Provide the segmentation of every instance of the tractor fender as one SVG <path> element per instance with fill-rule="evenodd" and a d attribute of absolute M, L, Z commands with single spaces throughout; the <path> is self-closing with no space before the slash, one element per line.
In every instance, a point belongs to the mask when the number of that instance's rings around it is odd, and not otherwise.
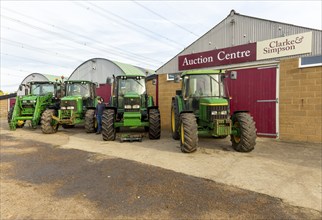
<path fill-rule="evenodd" d="M 193 111 L 188 110 L 184 110 L 179 113 L 180 115 L 184 113 L 193 113 Z"/>
<path fill-rule="evenodd" d="M 234 111 L 233 114 L 234 115 L 238 113 L 249 113 L 249 111 L 247 110 L 237 110 L 239 111 Z"/>
<path fill-rule="evenodd" d="M 184 111 L 184 107 L 183 106 L 184 104 L 181 96 L 177 95 L 173 97 L 172 96 L 172 101 L 173 99 L 174 103 L 175 101 L 178 107 L 178 111 L 181 115 L 182 111 Z"/>
<path fill-rule="evenodd" d="M 117 108 L 113 106 L 106 106 L 105 109 L 108 110 L 106 109 L 111 109 L 115 111 L 116 113 L 117 109 Z"/>
<path fill-rule="evenodd" d="M 146 108 L 149 110 L 152 109 L 158 109 L 160 107 L 156 106 L 150 106 Z"/>

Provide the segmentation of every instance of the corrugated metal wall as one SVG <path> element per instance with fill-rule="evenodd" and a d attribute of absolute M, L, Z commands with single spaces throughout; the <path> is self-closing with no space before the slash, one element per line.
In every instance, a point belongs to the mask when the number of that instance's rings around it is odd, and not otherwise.
<path fill-rule="evenodd" d="M 261 19 L 237 14 L 232 11 L 229 16 L 204 35 L 197 40 L 168 62 L 157 70 L 157 74 L 168 73 L 174 73 L 178 72 L 178 56 L 188 54 L 230 47 L 260 41 L 291 35 L 312 31 L 313 32 L 312 47 L 312 53 L 307 55 L 314 55 L 321 54 L 322 48 L 322 31 L 303 27 Z"/>

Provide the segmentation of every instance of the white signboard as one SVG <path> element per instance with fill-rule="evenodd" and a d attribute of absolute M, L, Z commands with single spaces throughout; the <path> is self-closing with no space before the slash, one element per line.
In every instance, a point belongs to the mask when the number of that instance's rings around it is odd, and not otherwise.
<path fill-rule="evenodd" d="M 278 38 L 268 40 L 257 42 L 257 60 L 267 59 L 272 58 L 287 56 L 300 54 L 311 53 L 312 51 L 312 32 L 307 32 L 305 33 L 304 33 Z"/>

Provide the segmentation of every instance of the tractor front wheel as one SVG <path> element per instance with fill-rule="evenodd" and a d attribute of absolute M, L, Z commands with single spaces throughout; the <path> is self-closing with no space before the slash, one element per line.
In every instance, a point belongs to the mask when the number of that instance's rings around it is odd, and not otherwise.
<path fill-rule="evenodd" d="M 237 134 L 232 134 L 231 137 L 232 146 L 236 151 L 241 152 L 249 152 L 253 150 L 255 145 L 256 145 L 256 130 L 255 123 L 252 116 L 250 116 L 250 114 L 242 112 L 243 113 L 237 113 L 232 116 L 232 122 L 233 124 L 232 129 L 236 131 L 234 132 Z"/>
<path fill-rule="evenodd" d="M 92 133 L 96 132 L 97 128 L 97 122 L 95 116 L 95 111 L 94 109 L 90 109 L 86 111 L 85 118 L 85 129 L 87 133 Z"/>
<path fill-rule="evenodd" d="M 116 137 L 116 130 L 114 126 L 115 120 L 115 114 L 113 109 L 106 109 L 108 110 L 104 110 L 102 117 L 102 136 L 104 141 L 114 141 Z"/>
<path fill-rule="evenodd" d="M 180 143 L 181 151 L 185 153 L 190 153 L 196 151 L 198 146 L 198 129 L 196 119 L 194 114 L 192 113 L 182 113 L 180 117 L 181 124 L 180 125 Z"/>
<path fill-rule="evenodd" d="M 161 127 L 160 123 L 161 123 L 160 117 L 160 113 L 158 109 L 150 109 L 149 114 L 149 138 L 152 139 L 160 139 L 161 131 Z"/>
<path fill-rule="evenodd" d="M 48 109 L 44 111 L 41 117 L 41 129 L 44 134 L 51 134 L 57 132 L 58 128 L 58 124 L 54 119 L 53 121 L 52 116 L 56 116 L 57 115 L 57 111 L 53 109 Z"/>

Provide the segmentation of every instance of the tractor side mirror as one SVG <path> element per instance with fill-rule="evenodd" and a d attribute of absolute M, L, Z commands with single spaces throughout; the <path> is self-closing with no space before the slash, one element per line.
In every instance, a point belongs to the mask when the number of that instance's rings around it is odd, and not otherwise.
<path fill-rule="evenodd" d="M 180 75 L 175 75 L 174 80 L 175 83 L 179 83 L 180 81 L 180 77 L 181 79 Z"/>
<path fill-rule="evenodd" d="M 236 80 L 237 78 L 237 71 L 231 71 L 230 76 L 231 79 Z"/>
<path fill-rule="evenodd" d="M 152 80 L 152 85 L 156 85 L 157 84 L 157 80 L 155 79 Z"/>
<path fill-rule="evenodd" d="M 23 87 L 22 89 L 22 85 L 19 85 L 19 91 L 22 91 Z"/>
<path fill-rule="evenodd" d="M 106 84 L 112 85 L 113 81 L 113 79 L 109 77 L 106 79 Z"/>

